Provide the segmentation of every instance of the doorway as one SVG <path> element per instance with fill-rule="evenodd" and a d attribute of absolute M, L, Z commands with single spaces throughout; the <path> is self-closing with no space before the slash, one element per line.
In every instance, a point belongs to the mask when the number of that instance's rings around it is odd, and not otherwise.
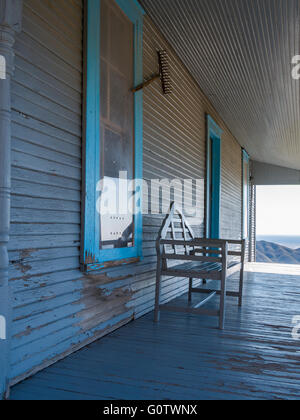
<path fill-rule="evenodd" d="M 221 196 L 221 146 L 222 130 L 209 115 L 207 117 L 207 189 L 206 187 L 207 192 L 206 221 L 206 237 L 212 239 L 220 239 L 220 218 Z"/>

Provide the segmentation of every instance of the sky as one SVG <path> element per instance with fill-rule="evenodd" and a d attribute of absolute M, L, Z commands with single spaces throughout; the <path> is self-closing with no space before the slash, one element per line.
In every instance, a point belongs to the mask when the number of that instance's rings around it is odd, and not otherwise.
<path fill-rule="evenodd" d="M 300 185 L 298 186 L 257 186 L 257 235 L 279 235 L 300 236 Z"/>

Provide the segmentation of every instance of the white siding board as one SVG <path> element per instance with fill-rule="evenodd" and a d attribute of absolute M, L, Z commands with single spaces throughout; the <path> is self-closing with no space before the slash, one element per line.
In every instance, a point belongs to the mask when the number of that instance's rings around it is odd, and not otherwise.
<path fill-rule="evenodd" d="M 33 9 L 28 10 L 28 12 L 25 10 L 24 17 L 22 22 L 23 32 L 33 39 L 44 48 L 48 50 L 59 59 L 64 61 L 69 65 L 70 65 L 80 73 L 81 73 L 82 60 L 78 53 L 78 46 L 80 42 L 77 38 L 77 43 L 73 40 L 69 40 L 64 36 L 58 30 L 51 27 L 46 20 L 42 20 L 38 15 L 29 12 Z M 27 8 L 26 3 L 25 4 L 25 9 Z"/>
<path fill-rule="evenodd" d="M 78 112 L 80 111 L 81 103 L 81 92 L 57 79 L 55 76 L 44 72 L 32 63 L 23 58 L 18 54 L 15 59 L 15 76 L 19 83 L 36 91 L 40 92 L 45 96 L 64 105 L 65 107 Z"/>
<path fill-rule="evenodd" d="M 56 151 L 40 145 L 33 144 L 25 140 L 25 141 L 21 139 L 14 137 L 12 139 L 12 149 L 17 152 L 23 152 L 30 155 L 51 161 L 63 164 L 67 166 L 70 166 L 81 169 L 81 159 L 77 157 L 73 156 L 68 156 L 67 154 Z"/>
<path fill-rule="evenodd" d="M 63 188 L 45 184 L 33 183 L 31 185 L 29 181 L 24 181 L 17 179 L 14 177 L 12 181 L 14 188 L 14 192 L 16 195 L 20 195 L 34 198 L 62 200 L 79 202 L 80 198 L 80 191 L 68 188 Z M 67 183 L 68 179 L 63 177 L 61 181 L 65 181 Z M 13 168 L 13 172 L 15 172 L 15 168 Z"/>
<path fill-rule="evenodd" d="M 18 96 L 28 100 L 35 104 L 37 104 L 41 107 L 46 109 L 51 112 L 55 114 L 62 115 L 64 118 L 73 122 L 78 121 L 80 126 L 81 120 L 81 109 L 77 104 L 77 110 L 70 109 L 66 106 L 62 106 L 59 104 L 67 102 L 68 98 L 66 98 L 62 95 L 58 94 L 56 96 L 56 92 L 51 89 L 53 93 L 52 95 L 46 95 L 35 81 L 32 77 L 28 77 L 31 81 L 31 86 L 25 86 L 21 83 L 12 83 L 12 93 L 16 96 Z M 17 108 L 19 102 L 15 102 L 15 107 Z M 22 73 L 22 74 L 24 78 L 24 73 Z M 50 99 L 49 96 L 53 96 Z"/>
<path fill-rule="evenodd" d="M 20 96 L 16 94 L 13 94 L 12 99 L 12 107 L 13 111 L 17 111 L 23 115 L 27 118 L 33 118 L 55 127 L 60 127 L 61 130 L 68 132 L 76 136 L 81 136 L 81 124 L 78 116 L 74 117 L 74 121 L 65 117 L 61 114 L 59 114 L 59 110 L 53 104 L 53 109 L 50 110 L 46 108 L 43 102 L 43 98 L 41 96 L 41 105 L 38 100 L 34 101 L 35 100 L 34 95 L 31 95 L 27 98 Z M 14 91 L 13 86 L 11 91 Z"/>
<path fill-rule="evenodd" d="M 81 35 L 80 31 L 75 31 L 76 23 L 80 26 L 82 21 L 77 15 L 72 13 L 72 8 L 69 7 L 64 14 L 64 9 L 61 2 L 54 2 L 51 0 L 27 0 L 26 5 L 27 8 L 30 9 L 31 14 L 38 16 L 42 21 L 47 23 L 48 26 L 54 31 L 59 34 L 62 38 L 71 43 L 77 45 L 81 43 Z"/>
<path fill-rule="evenodd" d="M 38 68 L 41 72 L 45 72 L 45 74 L 57 78 L 61 82 L 80 93 L 82 90 L 80 72 L 76 71 L 72 66 L 68 65 L 62 60 L 56 60 L 56 57 L 47 50 L 41 50 L 39 44 L 22 32 L 22 36 L 18 38 L 15 47 L 16 55 L 22 58 Z"/>
<path fill-rule="evenodd" d="M 14 196 L 12 202 L 12 207 L 16 209 L 18 208 L 22 209 L 25 207 L 26 209 L 39 210 L 61 211 L 66 212 L 80 213 L 80 203 L 75 201 L 67 201 L 65 198 L 64 201 L 56 199 L 45 199 L 35 198 L 23 196 Z"/>
<path fill-rule="evenodd" d="M 79 168 L 76 168 L 62 164 L 47 159 L 46 156 L 43 159 L 32 155 L 12 150 L 12 165 L 20 168 L 27 169 L 38 172 L 55 175 L 68 178 L 80 180 L 81 178 L 81 172 Z"/>
<path fill-rule="evenodd" d="M 45 235 L 41 236 L 31 235 L 31 238 L 29 235 L 23 236 L 22 235 L 14 236 L 12 234 L 9 246 L 9 250 L 17 250 L 40 249 L 47 249 L 68 246 L 71 244 L 75 245 L 80 246 L 80 235 L 75 234 L 71 235 L 62 234 L 60 235 Z M 78 267 L 79 269 L 79 262 Z"/>
<path fill-rule="evenodd" d="M 40 132 L 31 129 L 23 125 L 17 124 L 13 124 L 13 138 L 25 141 L 33 145 L 50 150 L 54 151 L 58 154 L 57 150 L 61 151 L 58 153 L 66 156 L 70 156 L 75 158 L 76 165 L 80 166 L 82 160 L 78 157 L 81 153 L 81 149 L 80 145 L 75 145 L 71 143 L 56 138 Z"/>

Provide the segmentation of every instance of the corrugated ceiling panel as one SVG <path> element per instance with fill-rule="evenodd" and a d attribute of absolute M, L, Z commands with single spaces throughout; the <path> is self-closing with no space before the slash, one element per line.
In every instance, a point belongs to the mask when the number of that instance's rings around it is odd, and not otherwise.
<path fill-rule="evenodd" d="M 300 53 L 300 0 L 294 0 L 158 0 L 141 0 L 142 5 L 154 20 L 190 71 L 238 140 L 249 152 L 254 159 L 283 166 L 300 169 L 300 82 L 292 79 L 292 57 Z"/>

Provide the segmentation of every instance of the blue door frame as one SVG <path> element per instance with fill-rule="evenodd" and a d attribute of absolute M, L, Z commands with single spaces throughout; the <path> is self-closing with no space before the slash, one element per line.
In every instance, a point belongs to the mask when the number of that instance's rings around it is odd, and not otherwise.
<path fill-rule="evenodd" d="M 220 218 L 221 196 L 221 148 L 222 130 L 208 114 L 207 119 L 207 156 L 206 197 L 206 238 L 219 239 L 220 237 Z"/>
<path fill-rule="evenodd" d="M 246 150 L 242 149 L 242 174 L 243 182 L 242 180 L 243 186 L 243 216 L 242 214 L 243 222 L 243 229 L 242 236 L 243 234 L 243 239 L 248 239 L 249 237 L 249 231 L 250 213 L 250 209 L 249 205 L 250 199 L 250 159 L 249 155 Z"/>

